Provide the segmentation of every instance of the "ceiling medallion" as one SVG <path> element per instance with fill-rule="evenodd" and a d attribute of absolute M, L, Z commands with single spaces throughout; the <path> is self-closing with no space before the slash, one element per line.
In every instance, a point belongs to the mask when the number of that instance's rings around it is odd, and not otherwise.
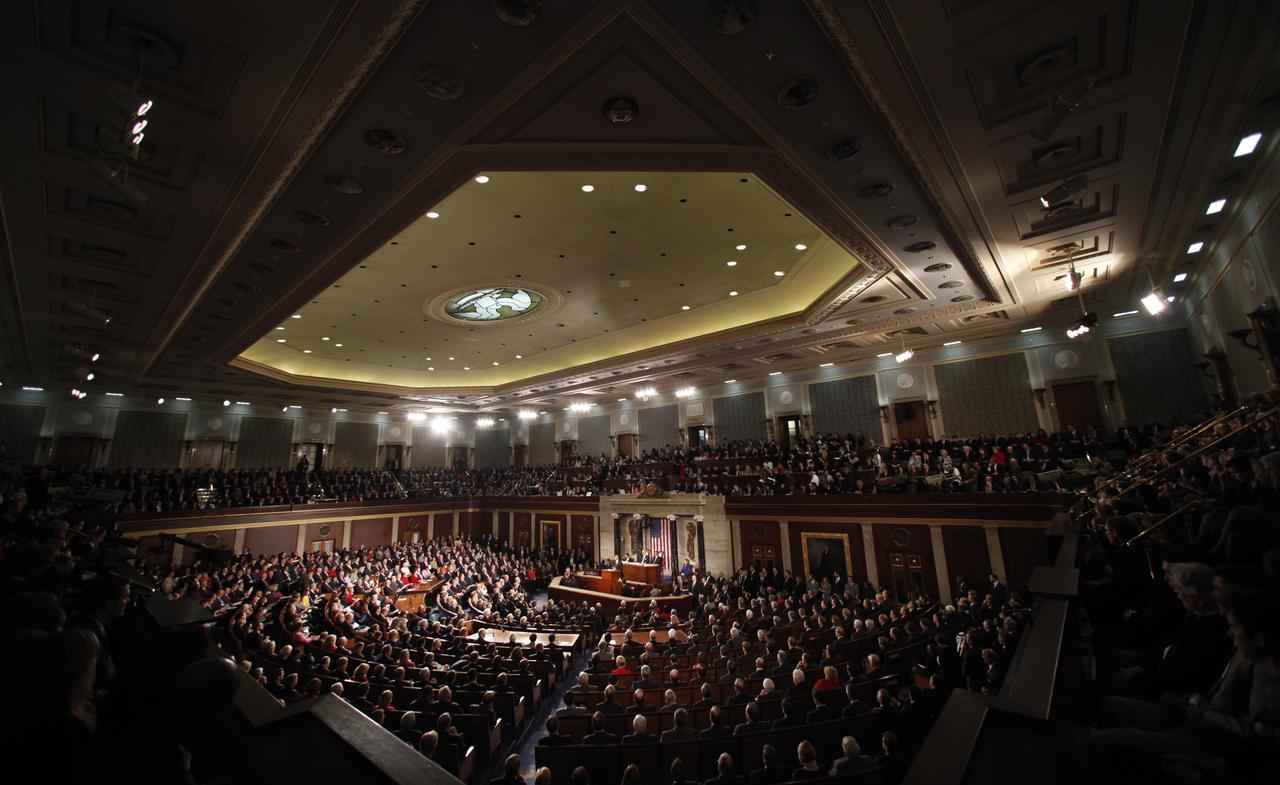
<path fill-rule="evenodd" d="M 825 151 L 825 156 L 829 159 L 838 161 L 848 159 L 862 151 L 862 143 L 859 137 L 850 137 L 831 144 Z"/>
<path fill-rule="evenodd" d="M 952 303 L 961 303 L 970 301 L 975 298 L 971 295 L 959 295 L 950 299 Z"/>
<path fill-rule="evenodd" d="M 450 101 L 458 99 L 466 93 L 467 85 L 463 76 L 456 70 L 447 66 L 431 63 L 427 63 L 418 67 L 414 74 L 415 81 L 422 92 L 431 98 L 442 101 Z"/>
<path fill-rule="evenodd" d="M 809 104 L 816 100 L 820 92 L 820 85 L 816 80 L 809 78 L 798 78 L 785 83 L 779 90 L 776 97 L 778 102 L 783 106 L 789 108 L 798 108 Z"/>
<path fill-rule="evenodd" d="M 935 242 L 931 241 L 922 241 L 913 243 L 905 247 L 904 250 L 914 253 L 918 253 L 931 250 L 937 247 Z"/>
<path fill-rule="evenodd" d="M 638 114 L 639 109 L 638 104 L 634 99 L 626 96 L 617 96 L 607 100 L 602 109 L 603 116 L 611 122 L 617 124 L 624 124 L 632 122 Z"/>
<path fill-rule="evenodd" d="M 364 139 L 366 143 L 380 153 L 393 155 L 402 153 L 407 147 L 407 141 L 399 134 L 393 131 L 385 129 L 370 129 L 364 133 Z"/>
<path fill-rule="evenodd" d="M 300 222 L 307 225 L 320 227 L 327 226 L 330 222 L 329 218 L 322 214 L 316 212 L 304 210 L 298 210 L 293 213 L 294 218 Z"/>
<path fill-rule="evenodd" d="M 902 229 L 907 228 L 918 222 L 919 218 L 913 214 L 904 214 L 890 219 L 885 223 L 889 228 Z"/>
<path fill-rule="evenodd" d="M 723 35 L 734 35 L 745 31 L 752 25 L 758 15 L 759 7 L 759 0 L 713 0 L 708 4 L 706 19 L 708 26 L 714 31 Z"/>
<path fill-rule="evenodd" d="M 303 250 L 302 246 L 287 240 L 281 239 L 273 239 L 268 243 L 272 249 L 286 253 L 299 253 Z"/>
<path fill-rule="evenodd" d="M 345 176 L 337 175 L 329 175 L 324 178 L 325 185 L 337 192 L 350 195 L 356 195 L 363 192 L 364 188 L 362 183 L 354 179 Z"/>
<path fill-rule="evenodd" d="M 1075 57 L 1071 49 L 1061 46 L 1048 49 L 1034 56 L 1018 69 L 1019 80 L 1024 84 L 1029 84 L 1043 80 L 1052 76 L 1061 70 L 1073 61 Z"/>
<path fill-rule="evenodd" d="M 536 24 L 541 20 L 544 10 L 544 0 L 492 0 L 495 13 L 502 22 L 513 27 L 529 27 Z"/>
<path fill-rule="evenodd" d="M 963 282 L 959 281 L 951 280 L 953 281 L 946 281 L 940 284 L 938 288 L 945 289 L 952 289 L 959 288 L 963 286 Z"/>
<path fill-rule="evenodd" d="M 895 315 L 904 315 L 914 313 L 916 309 L 913 307 L 907 307 L 903 308 L 899 308 L 893 312 Z"/>
<path fill-rule="evenodd" d="M 866 198 L 884 198 L 890 195 L 893 191 L 895 187 L 891 183 L 884 181 L 875 182 L 863 187 L 859 192 L 861 197 Z"/>
<path fill-rule="evenodd" d="M 949 263 L 935 263 L 924 268 L 924 272 L 929 273 L 933 273 L 942 272 L 951 269 L 952 265 Z"/>
<path fill-rule="evenodd" d="M 882 302 L 887 298 L 883 295 L 872 295 L 862 298 L 861 302 L 865 304 L 872 304 Z"/>

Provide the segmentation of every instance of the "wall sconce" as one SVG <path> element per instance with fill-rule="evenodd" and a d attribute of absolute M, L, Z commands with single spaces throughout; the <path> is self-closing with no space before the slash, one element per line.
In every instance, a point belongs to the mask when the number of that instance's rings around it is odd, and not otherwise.
<path fill-rule="evenodd" d="M 928 400 L 926 402 L 928 409 L 928 413 L 931 418 L 937 418 L 937 410 L 938 400 Z"/>
<path fill-rule="evenodd" d="M 1046 404 L 1045 399 L 1046 388 L 1042 387 L 1040 388 L 1035 388 L 1032 390 L 1036 403 L 1042 408 L 1044 408 Z"/>
<path fill-rule="evenodd" d="M 890 407 L 887 405 L 881 405 L 879 408 L 880 413 L 882 418 L 882 422 L 887 423 L 889 422 L 889 415 Z"/>

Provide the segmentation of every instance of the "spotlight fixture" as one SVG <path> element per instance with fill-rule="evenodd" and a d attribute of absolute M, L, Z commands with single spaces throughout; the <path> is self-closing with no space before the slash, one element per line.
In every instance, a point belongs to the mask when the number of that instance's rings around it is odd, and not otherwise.
<path fill-rule="evenodd" d="M 1079 338 L 1089 334 L 1098 321 L 1098 316 L 1092 312 L 1084 312 L 1066 332 L 1067 336 L 1071 339 Z"/>
<path fill-rule="evenodd" d="M 657 395 L 656 389 L 653 387 L 646 387 L 636 390 L 634 397 L 642 401 L 646 401 L 651 398 Z"/>
<path fill-rule="evenodd" d="M 432 210 L 427 212 L 426 215 L 427 218 L 433 220 L 438 219 L 441 214 L 436 211 Z"/>
<path fill-rule="evenodd" d="M 39 386 L 34 386 L 24 385 L 20 388 L 24 391 L 31 392 L 44 392 L 44 388 Z"/>
<path fill-rule="evenodd" d="M 1239 157 L 1251 154 L 1255 151 L 1260 141 L 1262 134 L 1259 132 L 1254 132 L 1241 138 L 1235 151 L 1232 157 Z"/>
<path fill-rule="evenodd" d="M 288 405 L 283 405 L 281 411 L 282 409 L 282 412 L 286 413 L 290 410 Z"/>
<path fill-rule="evenodd" d="M 902 347 L 901 351 L 895 355 L 895 360 L 899 365 L 909 360 L 914 356 L 914 352 L 912 350 L 905 347 L 905 335 L 900 335 L 900 339 Z"/>
<path fill-rule="evenodd" d="M 802 251 L 807 250 L 807 245 L 802 243 L 798 243 L 794 246 L 796 251 Z"/>
<path fill-rule="evenodd" d="M 739 244 L 735 246 L 735 249 L 739 251 L 744 251 L 748 248 L 746 244 Z"/>
<path fill-rule="evenodd" d="M 485 184 L 489 182 L 490 178 L 486 175 L 481 174 L 474 178 L 475 182 L 481 184 Z"/>
<path fill-rule="evenodd" d="M 421 412 L 409 412 L 406 416 L 410 422 L 422 422 L 426 420 L 426 414 Z"/>
<path fill-rule="evenodd" d="M 589 402 L 575 402 L 570 404 L 568 410 L 575 413 L 582 413 L 590 411 L 594 404 Z"/>
<path fill-rule="evenodd" d="M 1087 189 L 1089 185 L 1088 175 L 1078 174 L 1064 180 L 1056 187 L 1039 198 L 1043 208 L 1047 209 L 1069 200 L 1075 195 Z"/>
<path fill-rule="evenodd" d="M 731 267 L 735 267 L 739 263 L 735 260 L 729 260 L 727 261 L 726 262 L 726 266 Z"/>
<path fill-rule="evenodd" d="M 231 401 L 223 399 L 222 403 L 222 407 L 226 407 L 230 406 Z"/>
<path fill-rule="evenodd" d="M 1188 273 L 1179 273 L 1174 276 L 1173 281 L 1175 283 L 1180 283 L 1186 280 Z"/>
<path fill-rule="evenodd" d="M 1033 138 L 1043 142 L 1049 141 L 1061 127 L 1072 113 L 1086 100 L 1093 86 L 1092 77 L 1085 75 L 1069 84 L 1051 98 L 1049 107 L 1030 133 Z"/>
<path fill-rule="evenodd" d="M 677 398 L 688 398 L 692 396 L 696 393 L 696 388 L 691 386 L 678 389 L 674 392 Z"/>
<path fill-rule="evenodd" d="M 116 82 L 106 91 L 106 96 L 114 106 L 114 111 L 109 114 L 99 128 L 98 147 L 101 154 L 105 157 L 124 158 L 137 158 L 138 148 L 144 138 L 149 122 L 148 116 L 154 106 L 154 100 L 137 95 L 137 83 L 132 88 Z"/>
<path fill-rule="evenodd" d="M 338 408 L 336 407 L 331 407 L 331 413 L 335 414 L 338 412 Z"/>
<path fill-rule="evenodd" d="M 1204 246 L 1204 242 L 1200 241 L 1197 241 L 1190 244 L 1187 249 L 1187 254 L 1195 254 L 1200 252 Z"/>
<path fill-rule="evenodd" d="M 84 392 L 76 388 L 69 388 L 69 394 L 73 397 L 78 399 L 82 399 L 88 395 Z"/>
<path fill-rule="evenodd" d="M 590 184 L 585 184 L 580 188 L 584 192 L 589 193 L 594 191 L 594 186 Z"/>
<path fill-rule="evenodd" d="M 777 277 L 783 277 L 785 274 L 785 272 L 780 270 L 776 270 L 778 271 L 774 271 L 773 275 Z"/>
<path fill-rule="evenodd" d="M 1141 303 L 1150 315 L 1156 315 L 1166 309 L 1166 302 L 1164 293 L 1159 287 L 1155 285 L 1148 268 L 1147 273 L 1149 282 L 1151 289 L 1149 293 L 1141 299 Z"/>
<path fill-rule="evenodd" d="M 123 397 L 124 394 L 115 392 L 107 392 L 103 394 L 108 397 Z"/>
<path fill-rule="evenodd" d="M 519 410 L 516 416 L 521 420 L 530 420 L 534 419 L 538 416 L 537 412 L 530 410 Z"/>
<path fill-rule="evenodd" d="M 635 192 L 645 192 L 648 186 L 642 183 L 637 183 L 634 187 Z"/>
<path fill-rule="evenodd" d="M 476 420 L 476 426 L 482 428 L 489 428 L 494 426 L 495 422 L 493 418 L 488 417 L 484 417 Z"/>
<path fill-rule="evenodd" d="M 733 384 L 737 382 L 737 380 L 735 379 L 729 379 L 724 381 L 725 384 Z"/>
<path fill-rule="evenodd" d="M 449 421 L 442 417 L 436 417 L 431 422 L 431 427 L 433 431 L 440 434 L 447 433 L 449 429 Z"/>
<path fill-rule="evenodd" d="M 166 399 L 162 397 L 160 397 L 156 399 L 156 404 L 161 406 L 165 404 Z"/>
<path fill-rule="evenodd" d="M 244 406 L 248 406 L 252 405 L 251 402 L 243 401 L 235 401 L 236 405 Z"/>
<path fill-rule="evenodd" d="M 190 402 L 192 399 L 189 397 L 177 396 L 176 395 L 175 400 L 179 401 Z"/>

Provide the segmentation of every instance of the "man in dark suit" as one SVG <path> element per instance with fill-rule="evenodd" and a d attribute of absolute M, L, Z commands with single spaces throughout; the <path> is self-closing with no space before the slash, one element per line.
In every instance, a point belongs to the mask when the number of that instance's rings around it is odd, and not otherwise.
<path fill-rule="evenodd" d="M 673 717 L 674 727 L 660 734 L 662 743 L 675 742 L 699 741 L 699 731 L 688 727 L 688 713 L 683 707 L 675 710 Z"/>
<path fill-rule="evenodd" d="M 852 775 L 873 768 L 877 765 L 875 760 L 869 756 L 862 754 L 858 741 L 853 736 L 845 736 L 842 740 L 843 757 L 836 759 L 831 766 L 829 774 L 831 777 Z"/>
<path fill-rule="evenodd" d="M 568 691 L 576 693 L 584 692 L 588 692 L 592 690 L 589 674 L 585 671 L 578 674 L 578 683 Z"/>
<path fill-rule="evenodd" d="M 547 718 L 545 726 L 547 734 L 536 743 L 540 746 L 563 746 L 573 743 L 572 738 L 566 734 L 559 733 L 558 720 L 554 715 Z"/>
<path fill-rule="evenodd" d="M 784 678 L 790 675 L 793 669 L 789 662 L 786 651 L 780 650 L 777 654 L 777 665 L 772 670 L 770 675 L 774 678 Z"/>
<path fill-rule="evenodd" d="M 801 726 L 805 724 L 805 719 L 804 714 L 797 710 L 796 700 L 792 698 L 785 698 L 781 704 L 782 717 L 774 721 L 772 725 L 773 729 L 777 730 L 785 728 Z"/>
<path fill-rule="evenodd" d="M 586 707 L 577 704 L 575 696 L 573 692 L 566 692 L 564 696 L 564 707 L 560 709 L 556 712 L 556 716 L 586 716 L 590 713 Z"/>
<path fill-rule="evenodd" d="M 517 754 L 510 754 L 504 762 L 504 776 L 490 780 L 489 785 L 524 785 L 524 780 L 519 773 L 520 763 L 520 756 Z"/>
<path fill-rule="evenodd" d="M 717 705 L 713 697 L 711 685 L 703 683 L 700 690 L 701 698 L 693 704 L 692 708 L 697 709 L 709 709 L 713 706 Z"/>
<path fill-rule="evenodd" d="M 729 753 L 722 753 L 717 760 L 717 777 L 706 780 L 705 785 L 744 785 L 743 777 L 734 773 L 734 763 L 732 757 Z"/>
<path fill-rule="evenodd" d="M 849 719 L 858 716 L 870 710 L 870 707 L 860 698 L 856 684 L 852 682 L 846 684 L 845 692 L 848 699 L 848 704 L 842 709 L 842 718 Z"/>
<path fill-rule="evenodd" d="M 658 712 L 674 712 L 685 707 L 677 702 L 677 696 L 674 690 L 668 689 L 664 692 L 663 699 L 663 703 Z"/>
<path fill-rule="evenodd" d="M 616 689 L 612 684 L 605 687 L 603 700 L 596 707 L 596 711 L 608 714 L 620 714 L 624 712 L 623 707 L 615 701 Z"/>
<path fill-rule="evenodd" d="M 657 737 L 647 732 L 647 721 L 644 715 L 638 714 L 633 717 L 632 725 L 633 733 L 627 735 L 622 738 L 622 744 L 626 745 L 639 744 L 646 744 L 657 743 Z"/>
<path fill-rule="evenodd" d="M 986 593 L 992 597 L 992 606 L 997 609 L 1003 608 L 1007 602 L 1009 596 L 1008 587 L 1000 581 L 998 575 L 993 572 L 988 575 L 989 583 Z"/>
<path fill-rule="evenodd" d="M 604 716 L 599 710 L 592 715 L 592 732 L 586 735 L 583 739 L 583 743 L 596 745 L 615 744 L 619 743 L 619 736 L 604 729 Z"/>
<path fill-rule="evenodd" d="M 768 721 L 764 721 L 760 719 L 761 710 L 759 704 L 753 701 L 746 705 L 745 713 L 746 715 L 746 720 L 735 727 L 733 733 L 736 736 L 767 731 L 772 729 L 772 723 Z"/>
<path fill-rule="evenodd" d="M 787 689 L 787 696 L 801 696 L 811 694 L 811 686 L 806 682 L 804 670 L 797 668 L 791 672 L 793 685 Z"/>
<path fill-rule="evenodd" d="M 636 689 L 633 693 L 633 704 L 625 710 L 627 714 L 639 714 L 654 709 L 651 705 L 647 704 L 645 700 L 645 692 L 641 689 Z"/>
<path fill-rule="evenodd" d="M 774 785 L 788 781 L 790 777 L 791 769 L 777 764 L 777 749 L 771 744 L 765 744 L 762 749 L 762 768 L 752 771 L 749 776 L 749 785 Z"/>
<path fill-rule="evenodd" d="M 734 683 L 734 695 L 729 698 L 728 705 L 742 705 L 750 703 L 752 699 L 746 692 L 746 682 L 742 679 L 737 679 Z"/>
<path fill-rule="evenodd" d="M 805 721 L 810 724 L 840 719 L 842 715 L 840 707 L 831 704 L 830 697 L 826 691 L 815 691 L 812 696 L 816 707 L 806 715 Z"/>
<path fill-rule="evenodd" d="M 762 679 L 771 676 L 770 671 L 765 667 L 766 661 L 762 656 L 755 659 L 755 670 L 748 675 L 747 679 L 753 681 Z"/>
<path fill-rule="evenodd" d="M 739 678 L 737 674 L 737 665 L 733 660 L 729 660 L 725 666 L 726 670 L 725 674 L 720 677 L 719 682 L 723 684 L 728 684 L 733 683 Z"/>
<path fill-rule="evenodd" d="M 722 716 L 722 709 L 718 706 L 712 706 L 709 713 L 709 727 L 700 731 L 699 737 L 704 740 L 721 738 L 731 736 L 732 734 L 729 728 L 725 726 Z"/>
<path fill-rule="evenodd" d="M 633 684 L 633 687 L 644 690 L 651 689 L 656 689 L 659 685 L 652 677 L 652 672 L 649 665 L 642 665 L 640 672 L 640 679 Z"/>

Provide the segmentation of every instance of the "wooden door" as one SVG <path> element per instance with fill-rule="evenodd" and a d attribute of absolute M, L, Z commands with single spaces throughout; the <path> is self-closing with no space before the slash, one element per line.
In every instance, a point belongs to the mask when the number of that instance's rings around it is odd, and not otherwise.
<path fill-rule="evenodd" d="M 189 468 L 195 470 L 209 469 L 216 470 L 222 470 L 226 444 L 224 440 L 196 440 L 192 447 Z M 267 468 L 265 467 L 244 467 L 248 468 Z"/>
<path fill-rule="evenodd" d="M 706 442 L 706 426 L 690 426 L 688 430 L 688 444 L 690 448 L 696 448 L 702 445 Z"/>
<path fill-rule="evenodd" d="M 451 464 L 456 468 L 460 467 L 465 468 L 468 466 L 468 447 L 465 445 L 457 445 L 451 448 L 451 453 L 452 457 Z"/>
<path fill-rule="evenodd" d="M 894 599 L 899 602 L 907 602 L 926 592 L 926 585 L 923 560 L 919 554 L 889 553 L 889 559 L 891 570 L 891 589 Z"/>
<path fill-rule="evenodd" d="M 1056 413 L 1058 431 L 1064 431 L 1068 425 L 1075 426 L 1077 431 L 1084 432 L 1090 425 L 1102 427 L 1104 423 L 1094 381 L 1055 384 L 1052 389 L 1054 406 Z"/>
<path fill-rule="evenodd" d="M 527 465 L 528 459 L 528 445 L 523 444 L 514 445 L 513 465 L 517 467 L 523 467 Z"/>
<path fill-rule="evenodd" d="M 384 467 L 390 468 L 393 466 L 398 469 L 403 466 L 403 461 L 404 445 L 400 444 L 388 444 L 384 446 Z"/>
<path fill-rule="evenodd" d="M 55 439 L 50 461 L 51 466 L 66 468 L 92 467 L 97 438 L 92 436 L 82 435 L 60 434 Z"/>
<path fill-rule="evenodd" d="M 781 451 L 785 453 L 790 450 L 791 443 L 798 441 L 801 435 L 801 424 L 799 416 L 791 415 L 778 418 L 777 439 Z"/>
<path fill-rule="evenodd" d="M 634 457 L 634 435 L 631 433 L 620 433 L 616 435 L 617 443 L 617 452 L 620 457 L 629 458 Z"/>
<path fill-rule="evenodd" d="M 926 409 L 923 401 L 909 401 L 894 404 L 894 415 L 897 438 L 899 442 L 915 440 L 923 440 L 929 436 Z"/>
<path fill-rule="evenodd" d="M 772 570 L 778 564 L 778 559 L 777 548 L 773 545 L 751 544 L 751 562 L 758 569 Z"/>

